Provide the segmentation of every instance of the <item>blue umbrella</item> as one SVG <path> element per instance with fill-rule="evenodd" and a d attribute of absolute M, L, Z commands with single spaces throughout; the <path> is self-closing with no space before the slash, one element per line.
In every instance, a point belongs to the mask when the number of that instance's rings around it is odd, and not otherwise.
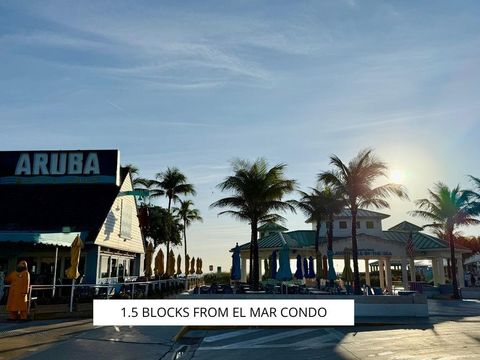
<path fill-rule="evenodd" d="M 292 279 L 292 274 L 290 266 L 290 262 L 289 249 L 288 245 L 285 244 L 282 248 L 279 253 L 279 268 L 276 275 L 276 279 L 280 281 L 287 281 Z"/>
<path fill-rule="evenodd" d="M 232 255 L 232 265 L 231 280 L 240 280 L 241 278 L 240 258 L 240 249 L 237 242 L 237 244 Z"/>
<path fill-rule="evenodd" d="M 308 278 L 315 278 L 316 276 L 314 269 L 314 265 L 313 258 L 311 255 L 308 260 L 309 260 L 309 265 Z"/>
<path fill-rule="evenodd" d="M 309 272 L 308 265 L 308 260 L 305 256 L 303 259 L 303 273 L 305 278 L 309 277 L 308 276 L 308 270 Z"/>
<path fill-rule="evenodd" d="M 302 264 L 301 256 L 299 255 L 297 255 L 296 260 L 296 271 L 294 275 L 295 278 L 298 279 L 303 279 Z"/>
<path fill-rule="evenodd" d="M 328 250 L 327 254 L 328 260 L 328 280 L 334 281 L 335 279 L 336 281 L 336 274 L 333 262 L 333 252 L 332 250 Z"/>
<path fill-rule="evenodd" d="M 272 261 L 271 270 L 271 278 L 274 279 L 276 278 L 277 274 L 277 251 L 273 251 L 272 254 L 272 258 L 271 256 Z"/>

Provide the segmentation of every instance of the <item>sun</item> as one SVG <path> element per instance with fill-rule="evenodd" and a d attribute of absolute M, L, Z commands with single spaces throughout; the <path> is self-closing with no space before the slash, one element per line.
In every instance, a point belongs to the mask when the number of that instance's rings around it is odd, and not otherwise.
<path fill-rule="evenodd" d="M 390 177 L 393 182 L 398 183 L 402 183 L 405 179 L 405 172 L 401 170 L 397 169 L 395 169 L 391 171 Z"/>

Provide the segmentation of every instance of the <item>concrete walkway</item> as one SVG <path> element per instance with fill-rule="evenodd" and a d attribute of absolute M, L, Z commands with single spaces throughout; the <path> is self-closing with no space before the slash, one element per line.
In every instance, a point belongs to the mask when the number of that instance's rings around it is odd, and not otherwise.
<path fill-rule="evenodd" d="M 174 343 L 171 338 L 181 329 L 177 327 L 93 327 L 91 320 L 41 321 L 15 324 L 0 322 L 0 359 L 77 359 L 81 360 L 110 358 L 127 359 L 219 359 L 225 360 L 234 359 L 262 360 L 269 359 L 374 359 L 480 359 L 480 301 L 451 301 L 429 300 L 430 319 L 404 319 L 400 324 L 398 319 L 390 318 L 376 319 L 375 323 L 358 325 L 351 327 L 240 328 L 229 330 L 190 331 L 181 341 Z M 176 352 L 184 355 L 176 357 Z"/>

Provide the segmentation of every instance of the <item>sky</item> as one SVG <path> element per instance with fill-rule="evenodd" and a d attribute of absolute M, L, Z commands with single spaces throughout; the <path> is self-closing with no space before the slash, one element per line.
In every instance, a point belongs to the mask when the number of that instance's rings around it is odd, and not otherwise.
<path fill-rule="evenodd" d="M 190 254 L 203 258 L 204 270 L 209 264 L 229 269 L 231 246 L 249 241 L 249 225 L 226 217 L 217 217 L 218 210 L 208 209 L 211 203 L 224 195 L 215 186 L 231 173 L 230 161 L 235 158 L 253 159 L 264 156 L 271 164 L 287 163 L 287 177 L 296 179 L 303 191 L 315 185 L 317 173 L 329 169 L 329 156 L 333 153 L 348 162 L 360 149 L 371 147 L 407 187 L 411 200 L 426 197 L 428 188 L 438 181 L 468 187 L 468 173 L 480 177 L 480 99 L 480 4 L 476 1 L 366 1 L 344 0 L 320 1 L 47 1 L 39 2 L 1 0 L 0 8 L 0 150 L 51 149 L 120 149 L 123 164 L 132 163 L 139 167 L 143 177 L 151 177 L 170 166 L 180 167 L 199 192 L 193 200 L 202 213 L 205 222 L 192 225 L 187 232 Z M 422 225 L 422 220 L 406 214 L 415 208 L 413 202 L 392 199 L 390 209 L 380 210 L 392 216 L 384 221 L 384 229 L 406 220 Z M 289 230 L 312 228 L 301 214 L 285 214 Z M 466 234 L 480 234 L 479 228 L 464 229 Z"/>

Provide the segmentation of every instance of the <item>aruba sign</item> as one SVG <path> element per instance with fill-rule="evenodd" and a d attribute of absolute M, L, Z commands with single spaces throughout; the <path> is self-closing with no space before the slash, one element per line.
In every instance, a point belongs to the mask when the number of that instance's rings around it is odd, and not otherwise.
<path fill-rule="evenodd" d="M 15 185 L 24 184 L 90 184 L 95 183 L 114 184 L 118 185 L 119 171 L 119 154 L 118 150 L 90 150 L 86 151 L 76 150 L 69 150 L 67 151 L 40 151 L 0 152 L 0 185 L 5 184 Z"/>

